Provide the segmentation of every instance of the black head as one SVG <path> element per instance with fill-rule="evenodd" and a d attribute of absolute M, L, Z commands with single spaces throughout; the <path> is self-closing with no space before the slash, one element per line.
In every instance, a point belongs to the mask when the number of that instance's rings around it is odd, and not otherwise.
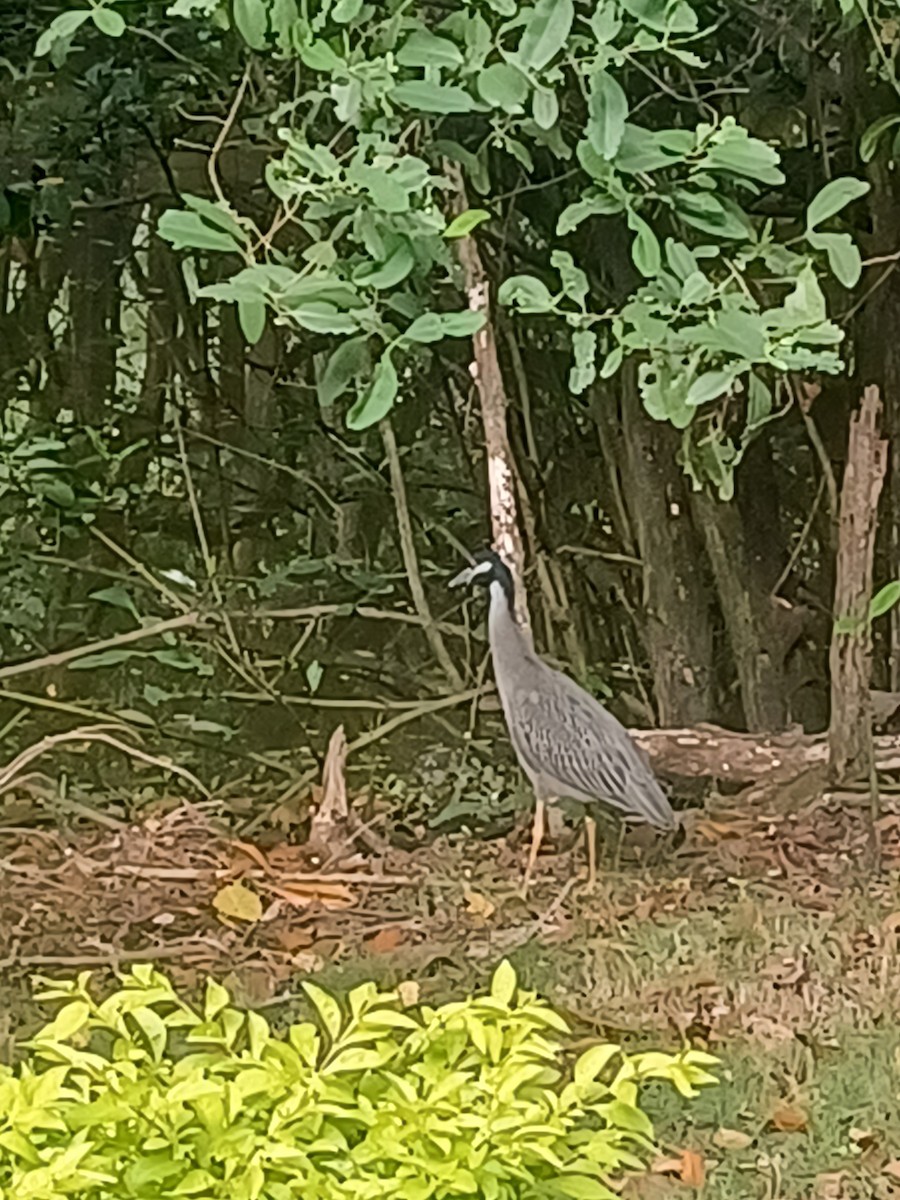
<path fill-rule="evenodd" d="M 514 584 L 511 572 L 501 556 L 491 549 L 482 549 L 473 554 L 473 565 L 466 568 L 450 581 L 449 587 L 468 585 L 489 587 L 495 583 L 499 584 L 512 610 L 514 602 Z"/>

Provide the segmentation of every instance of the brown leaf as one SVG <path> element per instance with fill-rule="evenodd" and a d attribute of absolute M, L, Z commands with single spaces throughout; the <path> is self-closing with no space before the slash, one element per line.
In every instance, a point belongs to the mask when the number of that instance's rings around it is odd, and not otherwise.
<path fill-rule="evenodd" d="M 486 895 L 470 890 L 464 890 L 464 896 L 468 914 L 487 921 L 496 912 L 496 906 Z"/>
<path fill-rule="evenodd" d="M 315 902 L 320 903 L 324 908 L 337 909 L 352 907 L 355 903 L 355 896 L 346 885 L 321 881 L 291 882 L 281 886 L 273 884 L 264 884 L 267 890 L 298 907 L 306 907 Z"/>
<path fill-rule="evenodd" d="M 291 955 L 300 950 L 306 949 L 313 944 L 313 936 L 309 929 L 303 928 L 287 928 L 278 933 L 276 939 L 281 948 Z"/>
<path fill-rule="evenodd" d="M 688 1149 L 683 1152 L 680 1176 L 685 1185 L 695 1188 L 700 1188 L 704 1186 L 706 1176 L 705 1161 L 702 1155 L 692 1149 Z"/>
<path fill-rule="evenodd" d="M 804 1111 L 786 1102 L 782 1102 L 777 1105 L 770 1118 L 770 1123 L 777 1131 L 790 1133 L 803 1132 L 808 1128 L 808 1116 Z"/>
<path fill-rule="evenodd" d="M 420 990 L 418 982 L 413 980 L 399 982 L 396 989 L 403 1007 L 411 1007 L 417 1005 L 419 1001 L 419 994 Z"/>
<path fill-rule="evenodd" d="M 258 895 L 239 881 L 225 886 L 217 893 L 213 900 L 213 906 L 221 916 L 248 922 L 258 922 L 263 914 L 262 904 Z"/>
<path fill-rule="evenodd" d="M 233 843 L 234 848 L 250 858 L 267 873 L 270 871 L 269 863 L 266 857 L 260 849 L 250 843 L 235 840 Z"/>
<path fill-rule="evenodd" d="M 753 1144 L 753 1138 L 745 1132 L 727 1128 L 719 1128 L 713 1136 L 712 1140 L 714 1145 L 724 1150 L 737 1151 L 745 1150 Z"/>
<path fill-rule="evenodd" d="M 384 954 L 393 952 L 404 941 L 404 931 L 402 927 L 396 926 L 390 926 L 379 930 L 372 938 L 367 940 L 366 945 L 369 950 L 377 954 Z"/>

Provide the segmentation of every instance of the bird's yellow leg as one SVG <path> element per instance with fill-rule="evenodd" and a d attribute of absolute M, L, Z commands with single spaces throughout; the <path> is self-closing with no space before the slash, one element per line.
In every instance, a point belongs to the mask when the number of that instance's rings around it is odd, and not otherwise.
<path fill-rule="evenodd" d="M 588 875 L 587 886 L 589 890 L 593 890 L 596 885 L 597 851 L 596 834 L 596 823 L 591 817 L 585 817 L 585 832 L 587 845 Z"/>
<path fill-rule="evenodd" d="M 522 886 L 522 896 L 526 895 L 529 888 L 532 874 L 543 837 L 544 827 L 545 809 L 544 800 L 538 799 L 536 803 L 533 823 L 531 844 Z"/>

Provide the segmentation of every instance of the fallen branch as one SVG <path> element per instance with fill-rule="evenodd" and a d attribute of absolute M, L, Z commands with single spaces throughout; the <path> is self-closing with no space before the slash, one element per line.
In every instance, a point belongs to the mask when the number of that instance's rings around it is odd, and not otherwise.
<path fill-rule="evenodd" d="M 41 670 L 63 665 L 74 660 L 110 649 L 115 649 L 142 640 L 182 629 L 195 627 L 201 622 L 201 615 L 197 612 L 188 612 L 179 616 L 104 639 L 84 644 L 80 646 L 47 655 L 21 663 L 0 667 L 0 681 Z"/>

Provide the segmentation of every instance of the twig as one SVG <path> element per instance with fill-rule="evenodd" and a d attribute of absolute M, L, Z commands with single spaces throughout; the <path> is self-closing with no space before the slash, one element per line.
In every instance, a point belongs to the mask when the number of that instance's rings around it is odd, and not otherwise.
<path fill-rule="evenodd" d="M 116 725 L 85 727 L 46 736 L 39 742 L 27 747 L 0 771 L 0 793 L 7 790 L 24 767 L 58 745 L 74 742 L 102 742 L 137 760 L 175 774 L 187 780 L 206 797 L 210 798 L 210 793 L 190 771 L 168 760 L 151 755 L 125 743 L 106 731 L 111 728 L 126 732 L 127 728 L 120 724 Z"/>
<path fill-rule="evenodd" d="M 212 189 L 218 201 L 223 205 L 229 206 L 218 178 L 217 161 L 228 137 L 249 84 L 251 72 L 251 64 L 247 64 L 230 108 L 212 147 L 207 164 L 207 170 Z"/>
<path fill-rule="evenodd" d="M 807 540 L 821 500 L 826 484 L 826 477 L 821 474 L 814 500 L 797 542 L 793 548 L 788 560 L 778 579 L 771 590 L 771 596 L 776 597 L 790 574 L 800 555 Z"/>
<path fill-rule="evenodd" d="M 390 419 L 386 418 L 379 424 L 388 462 L 403 560 L 415 609 L 421 620 L 425 637 L 452 686 L 460 690 L 464 685 L 463 679 L 448 651 L 441 634 L 435 625 L 422 582 L 413 534 L 404 479 L 395 436 Z"/>
<path fill-rule="evenodd" d="M 322 604 L 293 608 L 249 610 L 233 614 L 247 620 L 278 620 L 283 619 L 297 621 L 308 619 L 314 620 L 330 616 L 349 617 L 356 616 L 367 619 L 388 620 L 421 626 L 426 623 L 422 615 L 395 610 L 386 610 L 364 605 L 340 604 L 336 603 L 326 604 Z M 470 634 L 464 626 L 444 621 L 432 620 L 433 626 L 442 633 L 459 637 L 467 638 Z"/>
<path fill-rule="evenodd" d="M 131 950 L 111 948 L 108 952 L 78 955 L 32 955 L 18 956 L 15 952 L 0 961 L 0 970 L 12 967 L 39 967 L 50 966 L 73 967 L 106 966 L 113 968 L 121 962 L 154 962 L 164 958 L 176 958 L 193 949 L 215 949 L 221 951 L 221 946 L 211 939 L 198 937 L 177 942 Z"/>
<path fill-rule="evenodd" d="M 244 656 L 230 619 L 224 609 L 224 599 L 217 578 L 215 561 L 211 553 L 190 468 L 190 464 L 186 453 L 183 433 L 180 420 L 176 417 L 175 428 L 182 468 L 188 499 L 199 547 L 215 602 L 221 614 L 224 626 L 232 651 L 239 660 Z"/>
<path fill-rule="evenodd" d="M 202 619 L 200 613 L 194 611 L 186 614 L 108 638 L 81 645 L 81 646 L 47 655 L 21 663 L 0 668 L 0 681 L 52 667 L 63 665 L 69 662 L 92 654 L 119 647 L 180 629 L 195 627 Z"/>

